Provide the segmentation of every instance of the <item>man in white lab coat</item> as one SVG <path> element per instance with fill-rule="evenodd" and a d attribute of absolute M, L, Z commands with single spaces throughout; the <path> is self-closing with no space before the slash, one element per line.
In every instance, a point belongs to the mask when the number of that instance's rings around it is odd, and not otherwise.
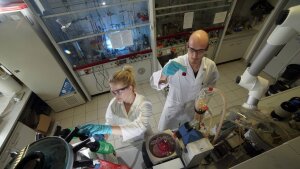
<path fill-rule="evenodd" d="M 169 85 L 169 91 L 158 126 L 158 131 L 163 131 L 167 129 L 175 129 L 186 122 L 193 120 L 195 110 L 194 109 L 194 101 L 196 97 L 202 88 L 207 87 L 212 87 L 215 85 L 219 75 L 216 65 L 213 61 L 208 58 L 204 57 L 204 55 L 208 48 L 209 44 L 209 37 L 207 33 L 203 30 L 199 30 L 192 33 L 187 44 L 188 53 L 171 60 L 163 67 L 163 69 L 153 73 L 152 77 L 150 79 L 151 86 L 157 90 L 161 90 Z"/>

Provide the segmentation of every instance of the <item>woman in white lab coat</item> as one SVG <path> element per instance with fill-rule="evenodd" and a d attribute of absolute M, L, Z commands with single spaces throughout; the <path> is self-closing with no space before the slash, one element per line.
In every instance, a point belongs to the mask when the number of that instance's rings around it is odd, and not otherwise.
<path fill-rule="evenodd" d="M 152 87 L 158 90 L 161 90 L 169 85 L 169 90 L 168 94 L 158 126 L 158 130 L 161 131 L 168 129 L 175 129 L 186 122 L 190 121 L 193 119 L 195 111 L 194 110 L 194 101 L 196 97 L 199 93 L 202 88 L 207 87 L 213 87 L 216 83 L 217 78 L 218 80 L 219 74 L 216 65 L 213 61 L 208 58 L 204 57 L 205 52 L 208 48 L 208 34 L 204 31 L 200 30 L 195 32 L 191 35 L 187 44 L 188 49 L 188 53 L 184 55 L 171 60 L 163 67 L 163 69 L 153 73 L 153 74 L 150 80 Z"/>
<path fill-rule="evenodd" d="M 152 104 L 145 97 L 141 95 L 136 92 L 136 84 L 133 73 L 133 68 L 130 66 L 125 66 L 122 70 L 115 72 L 113 76 L 110 78 L 109 83 L 111 89 L 111 93 L 115 96 L 110 102 L 107 109 L 106 114 L 106 125 L 98 124 L 88 124 L 80 128 L 80 133 L 85 133 L 90 136 L 97 134 L 108 134 L 119 135 L 123 137 L 123 141 L 131 141 L 135 140 L 142 139 L 145 133 L 151 131 L 150 123 L 149 121 L 152 116 Z"/>

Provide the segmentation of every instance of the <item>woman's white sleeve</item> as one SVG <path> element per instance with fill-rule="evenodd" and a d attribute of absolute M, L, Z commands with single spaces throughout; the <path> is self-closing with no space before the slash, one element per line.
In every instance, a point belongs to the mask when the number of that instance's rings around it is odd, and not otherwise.
<path fill-rule="evenodd" d="M 111 100 L 106 111 L 105 117 L 106 121 L 105 125 L 106 124 L 108 125 L 113 124 L 113 117 L 112 106 L 113 100 Z"/>
<path fill-rule="evenodd" d="M 147 129 L 150 125 L 150 119 L 152 116 L 152 105 L 149 101 L 145 101 L 145 102 L 141 104 L 141 107 L 139 107 L 134 111 L 140 111 L 140 113 L 137 119 L 132 122 L 125 125 L 121 125 L 120 127 L 122 132 L 123 140 L 124 141 L 128 140 L 141 135 L 144 134 Z"/>

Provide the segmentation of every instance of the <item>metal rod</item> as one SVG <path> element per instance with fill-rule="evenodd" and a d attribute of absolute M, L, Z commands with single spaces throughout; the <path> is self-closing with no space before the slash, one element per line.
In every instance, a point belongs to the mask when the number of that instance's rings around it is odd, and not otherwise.
<path fill-rule="evenodd" d="M 221 1 L 223 2 L 223 0 L 215 0 L 213 1 L 209 1 L 201 2 L 187 3 L 188 4 L 175 5 L 164 7 L 155 8 L 156 11 L 161 10 L 173 8 L 181 7 L 190 6 L 197 5 L 201 4 L 210 3 Z"/>
<path fill-rule="evenodd" d="M 183 13 L 190 12 L 201 11 L 209 9 L 214 9 L 224 7 L 228 7 L 231 5 L 225 5 L 223 6 L 211 7 L 199 9 L 197 10 L 189 10 L 177 12 L 168 13 L 164 14 L 156 15 L 156 17 L 160 17 L 165 16 L 178 14 Z"/>
<path fill-rule="evenodd" d="M 111 7 L 116 6 L 132 3 L 140 2 L 149 1 L 147 0 L 133 0 L 131 1 L 118 3 L 116 4 L 108 5 L 95 7 L 84 9 L 78 10 L 67 12 L 66 12 L 55 14 L 44 16 L 41 17 L 44 19 L 50 18 L 54 17 L 67 15 L 72 14 L 78 13 L 85 12 L 93 10 L 97 10 L 98 9 Z"/>
<path fill-rule="evenodd" d="M 109 33 L 113 32 L 118 31 L 126 30 L 140 27 L 148 26 L 150 24 L 148 23 L 144 24 L 142 24 L 133 26 L 120 29 L 107 31 L 106 32 L 102 32 L 94 34 L 88 35 L 81 37 L 72 39 L 59 42 L 56 44 L 62 44 L 76 41 L 80 40 L 94 37 Z"/>

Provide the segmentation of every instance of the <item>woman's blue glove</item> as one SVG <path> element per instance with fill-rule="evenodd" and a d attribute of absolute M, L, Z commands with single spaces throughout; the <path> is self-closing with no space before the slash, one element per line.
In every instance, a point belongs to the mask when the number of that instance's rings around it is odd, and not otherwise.
<path fill-rule="evenodd" d="M 162 70 L 163 75 L 168 76 L 173 75 L 179 70 L 183 70 L 181 71 L 186 72 L 187 70 L 186 66 L 184 66 L 181 64 L 175 61 L 171 61 L 171 62 L 167 64 L 163 67 L 163 72 Z"/>
<path fill-rule="evenodd" d="M 112 126 L 108 125 L 94 124 L 86 124 L 84 125 L 79 127 L 79 132 L 77 133 L 82 134 L 83 134 L 90 137 L 99 135 L 104 134 L 112 134 Z"/>

